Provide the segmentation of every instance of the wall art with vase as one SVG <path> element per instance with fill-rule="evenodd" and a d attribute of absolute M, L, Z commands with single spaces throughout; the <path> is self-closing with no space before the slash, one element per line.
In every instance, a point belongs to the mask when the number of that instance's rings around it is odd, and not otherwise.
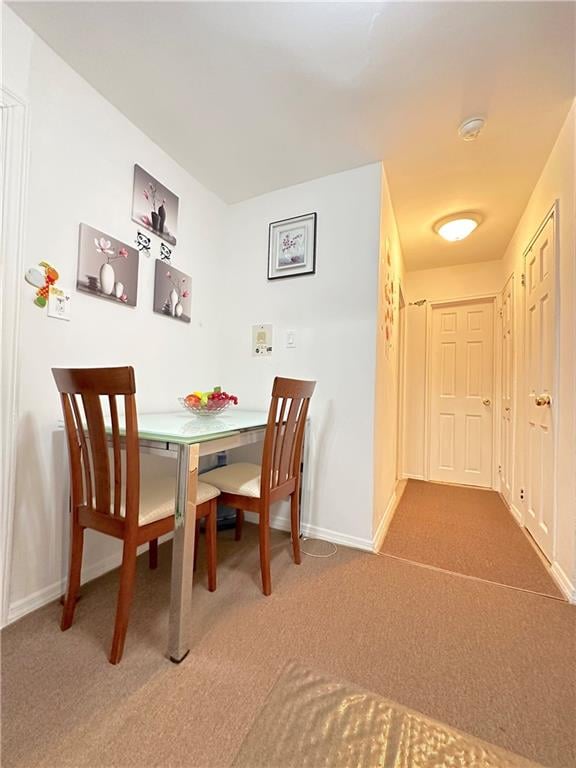
<path fill-rule="evenodd" d="M 136 307 L 137 300 L 139 255 L 138 250 L 86 224 L 80 224 L 77 289 L 115 302 Z"/>
<path fill-rule="evenodd" d="M 187 323 L 191 322 L 191 280 L 189 276 L 163 261 L 156 259 L 153 311 L 158 313 L 166 315 Z"/>
<path fill-rule="evenodd" d="M 159 236 L 172 245 L 176 245 L 176 237 L 179 202 L 179 198 L 142 168 L 138 165 L 134 165 L 134 175 L 132 217 L 133 221 Z"/>
<path fill-rule="evenodd" d="M 307 274 L 314 274 L 316 257 L 316 233 L 317 213 L 311 213 L 289 219 L 273 222 L 269 226 L 268 261 L 268 279 L 270 280 Z"/>

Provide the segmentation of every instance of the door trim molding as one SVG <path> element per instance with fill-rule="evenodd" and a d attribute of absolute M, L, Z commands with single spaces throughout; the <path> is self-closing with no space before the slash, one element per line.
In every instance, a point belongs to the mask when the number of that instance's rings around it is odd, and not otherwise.
<path fill-rule="evenodd" d="M 498 325 L 499 344 L 500 348 L 499 387 L 499 408 L 498 463 L 501 467 L 503 463 L 502 451 L 503 447 L 502 433 L 503 419 L 502 409 L 504 361 L 503 354 L 503 321 L 502 313 L 504 302 L 504 293 L 510 284 L 512 338 L 511 381 L 510 385 L 512 401 L 511 438 L 512 445 L 511 450 L 511 459 L 512 465 L 508 468 L 510 480 L 510 505 L 513 506 L 512 502 L 514 498 L 516 475 L 516 464 L 515 460 L 517 411 L 518 409 L 516 400 L 517 390 L 517 335 L 516 310 L 516 281 L 514 271 L 508 277 L 503 286 L 500 297 L 500 321 Z M 498 490 L 503 498 L 502 475 L 498 471 Z M 519 511 L 514 507 L 516 515 L 523 519 Z"/>
<path fill-rule="evenodd" d="M 3 564 L 1 575 L 1 622 L 4 626 L 8 620 L 9 609 L 15 498 L 17 437 L 18 431 L 20 379 L 20 352 L 19 348 L 21 305 L 21 282 L 23 271 L 25 240 L 25 214 L 28 189 L 29 141 L 29 108 L 27 102 L 9 89 L 0 86 L 0 107 L 3 113 L 2 121 L 4 125 L 1 150 L 4 168 L 1 192 L 1 209 L 2 225 L 1 251 L 5 260 L 0 262 L 0 314 L 2 322 L 1 338 L 3 362 L 2 379 L 2 392 L 0 398 L 0 420 L 2 427 L 2 448 L 0 462 L 1 511 L 0 520 L 0 542 Z M 6 259 L 6 253 L 10 253 L 10 259 Z"/>
<path fill-rule="evenodd" d="M 494 311 L 492 332 L 493 340 L 493 401 L 494 405 L 492 413 L 492 459 L 491 482 L 490 488 L 496 490 L 497 466 L 497 460 L 499 453 L 499 445 L 497 431 L 495 427 L 500 411 L 500 387 L 497 376 L 497 366 L 500 360 L 500 347 L 495 314 L 499 308 L 498 299 L 498 293 L 488 293 L 449 299 L 431 300 L 427 302 L 426 309 L 425 375 L 425 408 L 424 431 L 424 480 L 430 481 L 430 467 L 431 399 L 431 354 L 432 332 L 432 313 L 435 307 L 486 302 L 492 302 Z"/>

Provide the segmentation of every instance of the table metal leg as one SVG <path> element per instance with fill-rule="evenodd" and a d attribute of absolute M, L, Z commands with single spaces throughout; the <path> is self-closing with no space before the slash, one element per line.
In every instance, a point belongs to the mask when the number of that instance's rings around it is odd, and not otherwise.
<path fill-rule="evenodd" d="M 174 534 L 172 554 L 171 595 L 170 600 L 168 657 L 177 664 L 184 660 L 190 650 L 194 539 L 195 535 L 195 502 L 196 498 L 199 450 L 198 445 L 190 445 L 180 444 L 178 450 L 178 459 Z M 189 506 L 188 499 L 192 501 Z"/>

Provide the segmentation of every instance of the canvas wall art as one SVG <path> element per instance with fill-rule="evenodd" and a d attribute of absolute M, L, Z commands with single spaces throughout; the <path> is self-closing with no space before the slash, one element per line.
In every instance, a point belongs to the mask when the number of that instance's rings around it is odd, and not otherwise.
<path fill-rule="evenodd" d="M 160 260 L 156 260 L 153 311 L 188 323 L 191 322 L 191 281 L 189 276 L 169 264 Z"/>
<path fill-rule="evenodd" d="M 312 213 L 285 220 L 274 222 L 269 225 L 268 280 L 307 274 L 313 274 L 315 270 L 316 246 L 316 227 L 317 213 Z"/>
<path fill-rule="evenodd" d="M 134 170 L 132 217 L 133 221 L 159 236 L 172 245 L 176 245 L 176 238 L 179 202 L 179 198 L 142 168 L 136 164 Z"/>
<path fill-rule="evenodd" d="M 85 224 L 80 224 L 77 286 L 78 290 L 116 302 L 135 307 L 137 300 L 139 256 L 138 250 L 104 233 Z"/>

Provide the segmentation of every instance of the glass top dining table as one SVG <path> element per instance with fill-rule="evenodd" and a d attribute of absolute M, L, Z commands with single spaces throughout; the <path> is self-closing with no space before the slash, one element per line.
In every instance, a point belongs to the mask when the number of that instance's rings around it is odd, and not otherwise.
<path fill-rule="evenodd" d="M 233 449 L 263 440 L 268 416 L 267 411 L 249 411 L 231 407 L 223 413 L 209 416 L 199 416 L 185 411 L 138 414 L 138 433 L 141 452 L 174 456 L 177 460 L 177 468 L 175 494 L 175 523 L 172 554 L 171 589 L 169 620 L 168 657 L 175 663 L 182 662 L 189 652 L 192 622 L 192 592 L 195 525 L 195 501 L 199 457 Z M 111 433 L 111 424 L 106 423 L 107 432 Z"/>
<path fill-rule="evenodd" d="M 176 444 L 195 444 L 221 438 L 234 433 L 253 430 L 266 427 L 268 413 L 264 411 L 254 411 L 242 410 L 232 407 L 220 414 L 200 416 L 183 410 L 178 412 L 138 414 L 138 431 L 140 440 L 164 441 Z"/>

